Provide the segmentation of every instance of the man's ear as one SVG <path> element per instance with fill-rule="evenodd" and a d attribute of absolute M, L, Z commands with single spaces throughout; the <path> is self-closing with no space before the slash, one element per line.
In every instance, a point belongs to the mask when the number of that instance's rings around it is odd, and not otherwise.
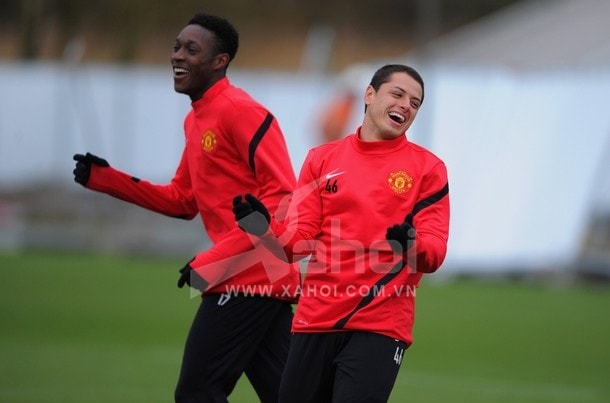
<path fill-rule="evenodd" d="M 214 69 L 218 70 L 221 69 L 226 69 L 229 63 L 229 55 L 226 53 L 222 53 L 218 55 L 217 55 L 215 59 Z"/>
<path fill-rule="evenodd" d="M 370 84 L 366 89 L 364 95 L 365 113 L 368 106 L 371 102 L 373 97 L 374 96 L 376 91 L 374 89 Z"/>

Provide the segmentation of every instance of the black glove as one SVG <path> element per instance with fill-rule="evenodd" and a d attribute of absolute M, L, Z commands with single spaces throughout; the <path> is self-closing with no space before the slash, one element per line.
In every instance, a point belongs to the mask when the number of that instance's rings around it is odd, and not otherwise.
<path fill-rule="evenodd" d="M 397 224 L 391 227 L 387 228 L 386 239 L 390 241 L 390 245 L 393 251 L 400 254 L 407 252 L 413 245 L 416 235 L 416 231 L 413 225 L 413 214 L 408 214 L 405 220 L 402 224 Z"/>
<path fill-rule="evenodd" d="M 183 288 L 184 284 L 186 284 L 190 287 L 194 288 L 200 291 L 204 291 L 207 287 L 210 284 L 204 279 L 194 270 L 190 264 L 194 259 L 193 257 L 184 267 L 179 270 L 180 274 L 181 274 L 177 283 L 178 288 Z"/>
<path fill-rule="evenodd" d="M 107 161 L 94 155 L 87 152 L 86 155 L 79 154 L 75 154 L 72 158 L 76 161 L 76 166 L 73 172 L 75 181 L 85 187 L 90 177 L 91 169 L 91 165 L 94 164 L 103 167 L 110 167 Z"/>
<path fill-rule="evenodd" d="M 264 234 L 268 229 L 270 221 L 270 216 L 268 210 L 261 201 L 251 194 L 246 194 L 242 200 L 242 195 L 236 196 L 233 200 L 233 213 L 238 224 L 241 229 L 248 233 L 259 236 Z"/>

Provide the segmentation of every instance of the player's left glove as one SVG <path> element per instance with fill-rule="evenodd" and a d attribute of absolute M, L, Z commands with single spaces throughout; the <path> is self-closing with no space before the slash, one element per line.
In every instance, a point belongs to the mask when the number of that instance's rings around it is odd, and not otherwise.
<path fill-rule="evenodd" d="M 258 236 L 263 235 L 268 230 L 270 221 L 270 215 L 265 205 L 252 194 L 247 194 L 242 198 L 241 194 L 233 199 L 233 212 L 239 227 L 246 232 Z"/>
<path fill-rule="evenodd" d="M 102 167 L 109 167 L 109 163 L 104 159 L 92 154 L 88 152 L 85 155 L 81 154 L 75 154 L 72 159 L 76 161 L 75 169 L 73 171 L 75 181 L 83 186 L 86 186 L 91 174 L 91 169 L 92 165 L 96 165 Z"/>
<path fill-rule="evenodd" d="M 198 274 L 193 268 L 190 264 L 196 258 L 192 258 L 183 268 L 179 269 L 180 275 L 177 285 L 181 289 L 185 284 L 200 291 L 204 291 L 207 287 L 210 284 Z"/>
<path fill-rule="evenodd" d="M 387 228 L 386 235 L 386 239 L 388 240 L 393 251 L 400 254 L 406 253 L 413 245 L 416 235 L 416 231 L 413 225 L 413 214 L 408 214 L 405 220 L 402 224 L 397 224 Z"/>

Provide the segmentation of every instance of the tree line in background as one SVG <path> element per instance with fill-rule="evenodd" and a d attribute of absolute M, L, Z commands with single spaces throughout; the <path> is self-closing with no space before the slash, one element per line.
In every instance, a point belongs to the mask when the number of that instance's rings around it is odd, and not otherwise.
<path fill-rule="evenodd" d="M 243 42 L 257 50 L 245 60 L 256 61 L 260 55 L 259 64 L 270 66 L 288 64 L 287 60 L 295 57 L 288 42 L 281 46 L 282 40 L 299 44 L 310 29 L 317 26 L 332 27 L 335 42 L 350 50 L 354 55 L 343 55 L 347 59 L 354 59 L 356 54 L 379 48 L 388 53 L 394 47 L 400 47 L 401 53 L 432 38 L 517 1 L 513 0 L 229 0 L 222 1 L 176 0 L 105 0 L 94 2 L 86 0 L 2 0 L 0 7 L 0 58 L 29 60 L 63 58 L 69 45 L 77 40 L 88 42 L 86 60 L 130 63 L 167 61 L 173 39 L 195 11 L 204 11 L 228 17 L 238 28 Z"/>

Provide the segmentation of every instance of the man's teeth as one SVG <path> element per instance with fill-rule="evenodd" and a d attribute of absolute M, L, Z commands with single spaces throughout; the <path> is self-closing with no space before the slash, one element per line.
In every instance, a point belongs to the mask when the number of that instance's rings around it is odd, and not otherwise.
<path fill-rule="evenodd" d="M 188 72 L 188 70 L 180 67 L 174 67 L 174 73 L 179 74 L 187 74 Z"/>
<path fill-rule="evenodd" d="M 390 112 L 389 115 L 391 119 L 399 123 L 403 123 L 405 121 L 405 117 L 402 115 L 395 112 Z"/>

